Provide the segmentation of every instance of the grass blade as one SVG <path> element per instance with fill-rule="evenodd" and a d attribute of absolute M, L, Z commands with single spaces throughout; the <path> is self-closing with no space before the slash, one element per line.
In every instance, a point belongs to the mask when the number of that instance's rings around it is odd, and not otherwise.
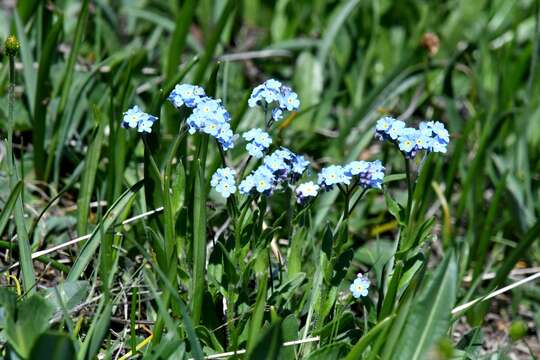
<path fill-rule="evenodd" d="M 356 343 L 347 356 L 345 360 L 353 360 L 362 358 L 362 355 L 366 349 L 370 346 L 379 334 L 383 331 L 391 324 L 393 319 L 394 319 L 395 315 L 392 315 L 378 322 L 376 326 L 371 329 Z"/>
<path fill-rule="evenodd" d="M 39 62 L 37 86 L 35 93 L 31 96 L 35 96 L 33 104 L 33 122 L 32 141 L 34 149 L 34 170 L 38 178 L 42 178 L 44 174 L 46 163 L 45 141 L 46 131 L 46 121 L 48 100 L 47 102 L 45 97 L 49 96 L 49 75 L 53 57 L 63 26 L 63 18 L 59 17 L 47 36 L 41 55 Z"/>
<path fill-rule="evenodd" d="M 197 71 L 194 77 L 194 83 L 197 84 L 201 82 L 205 74 L 209 64 L 212 59 L 216 47 L 221 37 L 223 30 L 229 19 L 233 19 L 232 13 L 236 6 L 236 0 L 228 0 L 219 18 L 214 30 L 209 38 L 205 48 L 203 56 L 202 56 L 198 66 Z"/>
<path fill-rule="evenodd" d="M 36 92 L 36 73 L 33 68 L 34 60 L 28 39 L 26 37 L 24 26 L 22 21 L 17 11 L 14 16 L 17 31 L 18 39 L 21 45 L 21 56 L 23 64 L 23 75 L 25 87 L 26 92 L 28 100 L 30 104 L 30 109 L 34 110 L 34 95 Z"/>
<path fill-rule="evenodd" d="M 2 234 L 6 227 L 16 204 L 18 198 L 23 188 L 23 182 L 19 181 L 15 186 L 11 192 L 8 199 L 4 205 L 3 209 L 0 213 L 0 235 Z"/>
<path fill-rule="evenodd" d="M 344 24 L 347 19 L 351 14 L 354 10 L 356 6 L 360 3 L 360 0 L 349 0 L 339 11 L 335 18 L 331 21 L 328 29 L 326 29 L 325 34 L 320 44 L 318 54 L 318 60 L 319 64 L 321 64 L 323 68 L 329 53 L 331 46 L 335 43 L 335 39 L 339 31 Z"/>
<path fill-rule="evenodd" d="M 420 295 L 418 300 L 413 306 L 407 318 L 402 334 L 397 343 L 395 353 L 397 359 L 424 359 L 427 352 L 436 341 L 446 333 L 449 324 L 451 311 L 456 297 L 457 275 L 458 270 L 454 254 L 450 252 L 442 263 L 438 268 L 426 289 Z"/>
<path fill-rule="evenodd" d="M 203 166 L 204 167 L 203 159 L 197 159 L 194 188 L 193 233 L 193 271 L 192 292 L 193 296 L 192 301 L 192 318 L 195 325 L 198 325 L 201 315 L 204 291 L 205 287 L 206 246 L 206 191 Z M 208 143 L 208 137 L 204 136 L 205 142 Z"/>
<path fill-rule="evenodd" d="M 136 194 L 142 187 L 144 181 L 140 181 L 122 194 L 106 213 L 103 218 L 93 232 L 88 240 L 84 245 L 71 270 L 67 277 L 67 281 L 73 281 L 78 280 L 79 276 L 82 274 L 86 267 L 92 260 L 95 254 L 97 248 L 101 242 L 102 237 L 124 212 L 130 205 Z"/>
<path fill-rule="evenodd" d="M 93 112 L 93 118 L 97 125 L 97 127 L 94 132 L 93 141 L 89 147 L 85 160 L 86 163 L 83 171 L 79 196 L 77 203 L 78 214 L 77 225 L 77 231 L 80 237 L 81 236 L 87 233 L 88 218 L 89 206 L 94 186 L 98 165 L 100 158 L 101 149 L 104 136 L 104 127 L 106 123 L 99 109 L 94 105 Z"/>

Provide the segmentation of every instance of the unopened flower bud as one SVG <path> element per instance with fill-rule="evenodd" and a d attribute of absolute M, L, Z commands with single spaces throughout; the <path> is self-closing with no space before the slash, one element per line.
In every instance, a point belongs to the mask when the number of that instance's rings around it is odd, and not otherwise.
<path fill-rule="evenodd" d="M 14 35 L 9 35 L 5 42 L 5 51 L 8 56 L 16 56 L 18 53 L 20 48 L 20 44 L 17 39 Z"/>

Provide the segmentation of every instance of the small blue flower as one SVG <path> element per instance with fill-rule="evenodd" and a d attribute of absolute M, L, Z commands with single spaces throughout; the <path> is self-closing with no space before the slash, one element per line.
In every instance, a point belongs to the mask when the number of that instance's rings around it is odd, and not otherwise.
<path fill-rule="evenodd" d="M 400 135 L 404 134 L 405 131 L 405 133 L 409 130 L 404 130 L 406 129 L 411 129 L 406 127 L 404 122 L 400 120 L 397 120 L 393 122 L 391 127 L 389 131 L 388 130 L 388 135 L 391 140 L 396 141 Z"/>
<path fill-rule="evenodd" d="M 250 194 L 256 192 L 262 193 L 268 196 L 272 194 L 275 190 L 282 188 L 286 185 L 290 185 L 297 181 L 302 175 L 309 163 L 304 157 L 295 154 L 285 147 L 276 150 L 272 153 L 264 157 L 261 165 L 240 183 L 239 187 L 242 194 Z M 244 137 L 254 140 L 258 133 L 257 131 L 245 133 Z M 248 151 L 257 151 L 249 149 Z"/>
<path fill-rule="evenodd" d="M 320 188 L 319 185 L 315 184 L 311 181 L 305 183 L 303 183 L 298 186 L 295 191 L 295 192 L 297 199 L 297 203 L 302 204 L 306 202 L 311 198 L 312 198 L 316 197 Z"/>
<path fill-rule="evenodd" d="M 449 134 L 444 125 L 440 122 L 421 122 L 418 129 L 406 127 L 404 122 L 390 117 L 383 117 L 377 121 L 375 137 L 381 140 L 387 140 L 397 145 L 407 158 L 413 158 L 419 151 L 424 150 L 428 152 L 437 152 L 446 153 L 449 140 Z"/>
<path fill-rule="evenodd" d="M 367 162 L 365 161 L 354 161 L 345 166 L 345 173 L 349 176 L 354 176 L 366 172 L 369 166 Z"/>
<path fill-rule="evenodd" d="M 376 131 L 377 133 L 383 135 L 381 136 L 387 135 L 392 125 L 392 123 L 396 121 L 394 118 L 390 117 L 387 116 L 380 119 L 376 122 Z"/>
<path fill-rule="evenodd" d="M 145 133 L 143 132 L 150 133 L 152 132 L 152 129 L 151 129 L 154 122 L 149 118 L 147 118 L 140 121 L 138 127 L 138 132 L 141 133 Z"/>
<path fill-rule="evenodd" d="M 278 121 L 282 119 L 283 117 L 283 110 L 280 108 L 274 108 L 272 111 L 272 119 L 273 117 L 274 121 Z"/>
<path fill-rule="evenodd" d="M 251 156 L 258 158 L 262 158 L 264 155 L 264 151 L 269 147 L 272 142 L 272 140 L 268 133 L 260 129 L 256 128 L 250 130 L 242 135 L 244 138 L 250 142 L 246 145 L 246 149 Z"/>
<path fill-rule="evenodd" d="M 416 143 L 416 139 L 417 137 L 413 134 L 406 134 L 408 135 L 403 135 L 398 138 L 399 145 L 399 149 L 404 153 L 407 158 L 413 158 L 416 154 L 417 150 Z"/>
<path fill-rule="evenodd" d="M 154 116 L 141 111 L 138 106 L 133 106 L 132 108 L 125 112 L 122 121 L 121 126 L 125 128 L 137 128 L 139 133 L 151 133 L 151 129 L 154 122 L 158 120 L 158 118 Z"/>
<path fill-rule="evenodd" d="M 269 109 L 270 105 L 276 103 L 275 107 L 272 108 L 272 118 L 274 121 L 278 121 L 282 119 L 284 110 L 291 111 L 298 111 L 300 107 L 300 102 L 297 94 L 277 80 L 271 79 L 254 88 L 248 102 L 249 107 L 263 106 L 265 110 Z"/>
<path fill-rule="evenodd" d="M 282 96 L 280 106 L 281 108 L 285 108 L 289 111 L 298 110 L 300 105 L 300 102 L 296 93 L 291 91 L 288 87 L 287 90 L 283 92 L 282 91 Z"/>
<path fill-rule="evenodd" d="M 230 127 L 229 123 L 223 123 L 222 125 L 221 123 L 217 133 L 216 138 L 221 145 L 224 151 L 225 150 L 226 151 L 234 147 L 234 135 Z"/>
<path fill-rule="evenodd" d="M 267 89 L 277 91 L 281 90 L 282 84 L 280 81 L 273 79 L 268 79 L 264 84 Z"/>
<path fill-rule="evenodd" d="M 424 122 L 420 123 L 420 131 L 426 136 L 430 137 L 431 141 L 429 144 L 428 151 L 433 152 L 447 153 L 447 146 L 449 143 L 449 133 L 441 122 L 431 122 Z"/>
<path fill-rule="evenodd" d="M 252 193 L 255 187 L 255 179 L 254 175 L 248 175 L 239 185 L 239 190 L 241 194 L 246 195 Z"/>
<path fill-rule="evenodd" d="M 145 113 L 141 111 L 137 105 L 136 105 L 129 109 L 123 114 L 123 116 L 122 127 L 127 128 L 136 128 L 141 120 L 145 118 Z"/>
<path fill-rule="evenodd" d="M 330 166 L 322 169 L 318 176 L 318 183 L 324 190 L 328 190 L 332 189 L 334 185 L 341 184 L 349 185 L 352 178 L 345 173 L 345 169 L 341 166 L 335 165 Z"/>
<path fill-rule="evenodd" d="M 364 188 L 373 188 L 382 189 L 382 181 L 384 177 L 384 172 L 385 168 L 379 160 L 371 162 L 363 161 L 354 161 L 350 163 L 344 167 L 346 175 L 357 178 L 359 184 Z"/>
<path fill-rule="evenodd" d="M 359 174 L 359 178 L 361 186 L 365 188 L 372 188 L 381 189 L 383 181 L 385 168 L 379 160 L 377 160 L 372 162 L 368 162 L 368 167 L 367 171 L 363 174 Z"/>
<path fill-rule="evenodd" d="M 266 195 L 270 195 L 273 189 L 274 185 L 274 177 L 272 173 L 264 166 L 260 166 L 253 174 L 253 181 L 255 185 L 256 192 L 262 193 Z"/>
<path fill-rule="evenodd" d="M 359 298 L 367 296 L 370 283 L 369 279 L 360 273 L 359 273 L 356 278 L 350 286 L 350 290 L 354 298 L 359 299 Z"/>
<path fill-rule="evenodd" d="M 288 170 L 288 167 L 283 158 L 278 155 L 277 153 L 274 153 L 265 157 L 263 160 L 263 164 L 274 174 L 282 174 Z"/>
<path fill-rule="evenodd" d="M 219 193 L 225 198 L 227 198 L 232 194 L 236 192 L 236 188 L 235 175 L 236 174 L 235 170 L 225 167 L 227 168 L 221 168 L 216 171 L 213 175 L 211 179 L 211 186 Z"/>
<path fill-rule="evenodd" d="M 246 145 L 246 149 L 250 156 L 251 156 L 258 159 L 262 158 L 264 155 L 264 151 L 265 149 L 257 144 L 252 142 L 251 142 Z"/>
<path fill-rule="evenodd" d="M 197 102 L 193 111 L 186 121 L 188 126 L 188 130 L 191 135 L 197 132 L 202 132 L 214 137 L 220 144 L 223 150 L 230 150 L 234 145 L 234 136 L 229 123 L 231 118 L 230 115 L 222 105 L 220 100 L 213 99 L 209 97 L 201 97 Z"/>
<path fill-rule="evenodd" d="M 195 85 L 187 84 L 177 84 L 173 90 L 168 97 L 168 99 L 177 109 L 184 105 L 188 107 L 192 108 L 196 107 L 201 100 L 205 97 L 205 92 L 203 88 L 199 86 Z"/>
<path fill-rule="evenodd" d="M 301 176 L 309 165 L 310 164 L 308 160 L 306 160 L 303 156 L 299 155 L 295 155 L 292 161 L 292 172 Z"/>

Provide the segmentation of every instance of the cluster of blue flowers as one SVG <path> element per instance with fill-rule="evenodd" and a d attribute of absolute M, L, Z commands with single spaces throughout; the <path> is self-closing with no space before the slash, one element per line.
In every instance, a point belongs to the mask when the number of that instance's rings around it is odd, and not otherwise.
<path fill-rule="evenodd" d="M 228 150 L 234 147 L 234 135 L 231 129 L 230 124 L 231 116 L 221 103 L 221 100 L 217 100 L 210 97 L 206 96 L 203 88 L 199 86 L 188 84 L 180 84 L 175 87 L 167 99 L 176 107 L 179 108 L 184 105 L 194 110 L 187 120 L 188 130 L 191 135 L 199 131 L 215 137 L 220 144 L 223 150 Z"/>
<path fill-rule="evenodd" d="M 221 168 L 216 171 L 213 175 L 211 179 L 211 186 L 215 188 L 217 192 L 219 192 L 224 198 L 228 198 L 232 194 L 236 192 L 236 188 L 235 177 L 236 173 L 235 170 L 225 167 L 226 168 Z"/>
<path fill-rule="evenodd" d="M 334 185 L 354 185 L 358 184 L 364 188 L 372 188 L 381 189 L 384 176 L 384 167 L 379 160 L 371 162 L 363 161 L 354 161 L 344 166 L 334 165 L 324 168 L 321 171 L 318 175 L 318 183 L 324 191 L 328 191 L 332 189 Z"/>
<path fill-rule="evenodd" d="M 130 109 L 123 114 L 123 118 L 121 126 L 125 128 L 137 128 L 138 132 L 143 133 L 151 133 L 153 123 L 159 119 L 152 115 L 146 113 L 140 110 L 138 106 L 135 105 Z"/>
<path fill-rule="evenodd" d="M 360 273 L 358 273 L 356 278 L 350 286 L 350 290 L 353 296 L 354 297 L 358 299 L 361 297 L 364 297 L 368 295 L 368 291 L 370 284 L 370 282 L 368 278 Z"/>
<path fill-rule="evenodd" d="M 268 133 L 263 130 L 258 128 L 254 128 L 246 132 L 242 135 L 248 142 L 246 149 L 250 155 L 256 158 L 262 158 L 264 155 L 264 153 L 268 148 L 272 142 L 272 140 Z"/>
<path fill-rule="evenodd" d="M 296 182 L 302 175 L 306 169 L 309 163 L 303 156 L 295 154 L 287 148 L 281 148 L 264 157 L 262 164 L 243 180 L 239 185 L 239 190 L 241 194 L 251 194 L 258 193 L 270 195 L 285 182 L 292 183 Z"/>
<path fill-rule="evenodd" d="M 204 89 L 200 86 L 188 84 L 177 84 L 168 97 L 168 100 L 178 109 L 185 105 L 190 108 L 195 108 L 206 96 Z"/>
<path fill-rule="evenodd" d="M 283 113 L 285 110 L 290 111 L 298 111 L 300 106 L 300 102 L 296 93 L 292 91 L 292 89 L 284 85 L 280 82 L 274 79 L 270 79 L 254 88 L 248 102 L 249 107 L 262 106 L 265 110 L 269 109 L 271 105 L 275 103 L 275 105 L 272 110 L 272 119 L 277 122 L 283 118 Z"/>
<path fill-rule="evenodd" d="M 403 121 L 388 117 L 383 117 L 376 122 L 376 137 L 381 140 L 385 140 L 390 141 L 397 145 L 407 158 L 414 158 L 419 151 L 424 150 L 428 152 L 433 152 L 446 153 L 449 142 L 449 133 L 441 122 L 421 122 L 418 129 L 407 127 Z"/>

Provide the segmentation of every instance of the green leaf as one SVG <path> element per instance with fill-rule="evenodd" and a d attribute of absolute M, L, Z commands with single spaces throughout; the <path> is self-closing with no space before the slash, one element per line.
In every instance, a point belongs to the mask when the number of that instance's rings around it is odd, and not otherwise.
<path fill-rule="evenodd" d="M 323 237 L 322 248 L 322 250 L 326 255 L 329 260 L 332 256 L 332 252 L 334 243 L 334 238 L 332 229 L 330 225 L 331 224 L 327 224 Z"/>
<path fill-rule="evenodd" d="M 235 9 L 237 2 L 236 0 L 228 0 L 224 6 L 220 16 L 214 28 L 207 41 L 203 56 L 202 56 L 197 69 L 196 73 L 194 77 L 194 83 L 201 83 L 207 70 L 214 54 L 215 50 L 222 35 L 224 29 L 226 25 L 229 20 L 235 18 L 232 15 Z"/>
<path fill-rule="evenodd" d="M 401 173 L 399 174 L 393 174 L 385 176 L 383 180 L 383 183 L 386 184 L 393 182 L 404 180 L 406 179 L 406 175 L 405 173 Z"/>
<path fill-rule="evenodd" d="M 2 234 L 6 227 L 9 221 L 11 215 L 14 210 L 15 205 L 18 198 L 23 188 L 23 182 L 19 181 L 15 186 L 11 192 L 0 214 L 0 235 Z"/>
<path fill-rule="evenodd" d="M 94 257 L 96 250 L 101 242 L 102 238 L 109 229 L 124 213 L 127 208 L 129 208 L 136 194 L 142 187 L 144 180 L 141 180 L 126 191 L 120 196 L 106 213 L 92 233 L 90 237 L 81 250 L 81 252 L 73 265 L 67 277 L 67 281 L 76 281 Z"/>
<path fill-rule="evenodd" d="M 384 193 L 386 204 L 388 208 L 388 210 L 394 217 L 398 222 L 401 226 L 405 225 L 404 214 L 404 210 L 399 203 L 392 198 L 388 191 L 385 191 Z"/>
<path fill-rule="evenodd" d="M 59 333 L 43 333 L 37 340 L 30 354 L 30 359 L 64 360 L 71 360 L 76 357 L 75 348 L 71 339 L 66 335 Z"/>
<path fill-rule="evenodd" d="M 248 353 L 253 353 L 258 345 L 257 339 L 259 339 L 259 332 L 262 326 L 264 311 L 266 304 L 266 300 L 267 286 L 268 280 L 266 276 L 261 276 L 258 280 L 258 288 L 257 297 L 254 308 L 253 314 L 250 320 L 249 328 L 249 332 L 247 346 Z"/>
<path fill-rule="evenodd" d="M 311 353 L 306 359 L 309 360 L 334 360 L 343 359 L 348 350 L 348 345 L 343 342 L 338 342 L 336 343 L 330 344 L 322 347 Z"/>
<path fill-rule="evenodd" d="M 17 11 L 14 15 L 17 32 L 18 39 L 20 43 L 20 51 L 22 59 L 23 65 L 23 75 L 25 86 L 25 90 L 27 94 L 30 105 L 30 109 L 34 110 L 34 95 L 36 92 L 36 72 L 33 67 L 34 65 L 34 60 L 31 47 L 26 36 L 25 28 Z"/>
<path fill-rule="evenodd" d="M 344 24 L 347 19 L 351 14 L 360 2 L 360 0 L 349 0 L 349 1 L 336 10 L 334 16 L 330 16 L 329 19 L 330 19 L 328 28 L 323 32 L 324 34 L 322 41 L 320 45 L 317 57 L 319 64 L 323 66 L 325 65 L 330 49 L 335 42 L 335 39 L 339 31 Z"/>
<path fill-rule="evenodd" d="M 196 165 L 194 197 L 193 224 L 193 273 L 192 292 L 193 296 L 192 301 L 192 318 L 195 325 L 199 323 L 201 315 L 205 285 L 206 248 L 206 193 L 205 182 L 203 172 L 204 163 L 199 158 Z M 205 137 L 207 145 L 208 139 L 206 135 Z"/>
<path fill-rule="evenodd" d="M 323 88 L 324 79 L 322 73 L 322 67 L 318 60 L 310 53 L 312 52 L 304 51 L 298 57 L 296 63 L 296 68 L 302 71 L 295 71 L 294 78 L 295 89 L 297 92 L 303 108 L 305 109 L 319 103 L 321 99 L 321 95 Z M 294 128 L 307 130 L 313 125 L 307 121 L 302 122 L 293 122 Z"/>
<path fill-rule="evenodd" d="M 75 65 L 79 50 L 81 47 L 86 26 L 86 22 L 88 15 L 89 0 L 83 0 L 77 22 L 72 46 L 70 50 L 68 59 L 63 76 L 60 102 L 58 111 L 59 115 L 63 114 L 67 101 L 70 96 L 70 91 L 72 83 L 72 78 L 74 73 Z"/>
<path fill-rule="evenodd" d="M 391 314 L 394 308 L 396 297 L 398 290 L 403 269 L 403 261 L 398 261 L 394 267 L 394 271 L 389 284 L 384 298 L 379 316 L 379 319 L 385 318 Z"/>
<path fill-rule="evenodd" d="M 394 350 L 392 359 L 400 359 L 415 360 L 424 359 L 431 346 L 447 333 L 450 322 L 450 316 L 456 297 L 457 275 L 457 266 L 454 254 L 452 252 L 447 254 L 444 260 L 438 267 L 429 283 L 415 301 L 409 313 L 401 336 L 398 340 L 395 351 Z"/>
<path fill-rule="evenodd" d="M 5 333 L 9 343 L 22 358 L 28 358 L 35 343 L 39 336 L 49 328 L 49 321 L 53 313 L 53 307 L 39 295 L 32 295 L 17 306 L 16 314 L 8 314 L 6 324 Z"/>
<path fill-rule="evenodd" d="M 100 110 L 95 105 L 93 108 L 93 117 L 97 127 L 92 135 L 93 140 L 88 149 L 85 159 L 85 165 L 82 176 L 79 196 L 77 202 L 78 217 L 77 218 L 77 230 L 79 237 L 87 234 L 88 216 L 91 198 L 94 188 L 95 180 L 100 157 L 104 134 L 104 127 L 106 124 Z"/>
<path fill-rule="evenodd" d="M 61 298 L 62 302 L 67 310 L 71 310 L 76 306 L 84 302 L 88 295 L 90 289 L 90 285 L 88 281 L 66 281 L 59 283 L 56 287 Z M 46 290 L 45 299 L 54 307 L 55 311 L 61 311 L 61 304 L 60 304 L 54 288 L 47 288 Z"/>
<path fill-rule="evenodd" d="M 281 321 L 276 321 L 267 329 L 262 332 L 258 339 L 257 343 L 250 349 L 248 348 L 247 360 L 263 360 L 278 359 L 283 340 Z M 255 333 L 256 334 L 260 333 L 260 328 L 256 328 Z"/>
<path fill-rule="evenodd" d="M 298 339 L 299 335 L 299 322 L 293 314 L 291 314 L 284 319 L 282 323 L 282 327 L 283 341 L 287 342 L 288 341 L 293 341 Z M 279 358 L 284 359 L 295 359 L 295 349 L 292 345 L 287 347 L 281 347 L 280 354 Z"/>
<path fill-rule="evenodd" d="M 352 360 L 361 359 L 363 354 L 369 346 L 373 343 L 377 336 L 391 324 L 394 317 L 394 315 L 387 317 L 377 323 L 377 325 L 370 329 L 354 346 L 345 359 L 346 360 Z"/>
<path fill-rule="evenodd" d="M 50 96 L 49 85 L 50 80 L 49 75 L 52 62 L 64 23 L 61 15 L 48 33 L 45 43 L 43 47 L 39 61 L 37 84 L 35 94 L 30 95 L 35 98 L 33 107 L 32 138 L 32 144 L 34 148 L 34 169 L 37 177 L 41 179 L 44 174 L 47 160 L 46 159 L 47 155 L 45 151 L 46 123 L 49 102 L 46 96 Z"/>

